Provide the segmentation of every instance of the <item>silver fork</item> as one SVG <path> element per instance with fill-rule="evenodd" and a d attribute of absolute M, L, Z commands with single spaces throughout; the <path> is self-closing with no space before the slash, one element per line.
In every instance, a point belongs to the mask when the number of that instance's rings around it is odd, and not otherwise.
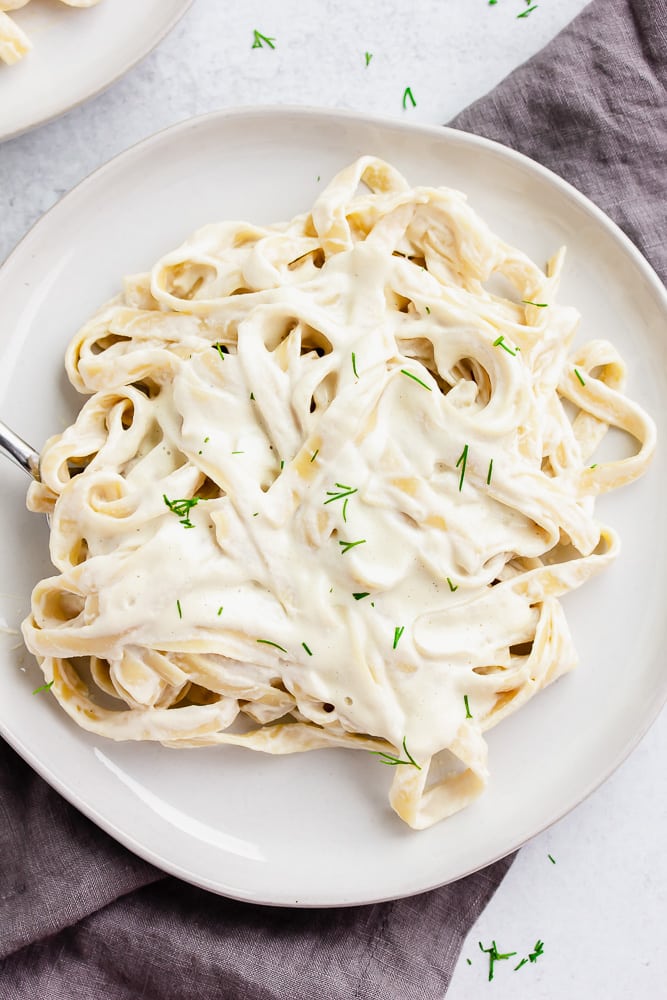
<path fill-rule="evenodd" d="M 40 479 L 39 468 L 39 453 L 0 420 L 0 450 L 17 464 L 22 469 L 36 480 Z"/>

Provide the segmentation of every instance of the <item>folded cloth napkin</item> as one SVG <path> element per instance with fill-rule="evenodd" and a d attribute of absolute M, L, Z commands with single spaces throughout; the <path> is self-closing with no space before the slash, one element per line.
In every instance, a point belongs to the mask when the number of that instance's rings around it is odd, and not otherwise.
<path fill-rule="evenodd" d="M 129 853 L 68 805 L 0 740 L 0 997 L 9 1000 L 287 1000 L 441 999 L 446 992 L 464 937 L 511 865 L 511 857 L 442 889 L 396 902 L 337 910 L 266 909 L 221 898 L 168 877 Z M 503 141 L 555 169 L 593 199 L 621 225 L 664 278 L 667 270 L 665 201 L 667 10 L 664 0 L 596 0 L 544 50 L 455 120 L 455 126 Z"/>
<path fill-rule="evenodd" d="M 494 139 L 522 152 L 558 173 L 591 199 L 621 227 L 651 263 L 663 282 L 667 280 L 667 4 L 664 0 L 595 0 L 548 47 L 514 72 L 491 93 L 465 110 L 451 123 L 455 127 Z"/>

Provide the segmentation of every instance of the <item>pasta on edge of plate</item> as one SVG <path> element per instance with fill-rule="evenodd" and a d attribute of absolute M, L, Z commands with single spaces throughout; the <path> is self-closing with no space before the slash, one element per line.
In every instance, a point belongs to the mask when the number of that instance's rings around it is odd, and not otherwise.
<path fill-rule="evenodd" d="M 21 60 L 32 48 L 32 44 L 28 36 L 12 17 L 8 13 L 25 7 L 31 0 L 0 0 L 0 61 L 8 65 L 13 65 Z M 84 8 L 95 6 L 101 0 L 59 0 L 68 7 Z"/>
<path fill-rule="evenodd" d="M 394 769 L 389 802 L 411 827 L 424 828 L 464 807 L 482 792 L 488 780 L 485 732 L 574 665 L 577 659 L 559 598 L 612 562 L 619 538 L 594 519 L 594 497 L 639 477 L 656 447 L 653 421 L 624 394 L 625 365 L 613 346 L 601 339 L 575 347 L 578 313 L 555 302 L 565 251 L 559 251 L 544 270 L 491 232 L 458 191 L 410 186 L 391 165 L 366 155 L 339 173 L 307 213 L 275 226 L 232 221 L 203 227 L 148 272 L 126 279 L 124 291 L 85 324 L 68 349 L 66 367 L 73 386 L 89 397 L 72 427 L 48 441 L 41 456 L 41 482 L 30 485 L 28 507 L 51 515 L 51 559 L 59 574 L 37 585 L 23 634 L 62 708 L 85 729 L 116 739 L 148 739 L 179 747 L 229 743 L 277 754 L 334 746 L 369 750 Z M 620 428 L 638 443 L 634 454 L 611 461 L 590 462 L 608 427 Z"/>

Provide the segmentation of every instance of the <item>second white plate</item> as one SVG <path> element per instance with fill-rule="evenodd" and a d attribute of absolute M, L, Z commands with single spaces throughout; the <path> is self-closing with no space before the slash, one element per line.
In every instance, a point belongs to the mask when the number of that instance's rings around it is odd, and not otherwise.
<path fill-rule="evenodd" d="M 618 765 L 653 719 L 666 697 L 664 595 L 667 591 L 667 543 L 664 514 L 665 456 L 662 447 L 645 479 L 598 502 L 600 517 L 620 530 L 624 550 L 612 569 L 566 599 L 565 607 L 582 660 L 579 667 L 489 734 L 491 781 L 487 792 L 474 806 L 429 830 L 415 834 L 390 811 L 385 795 L 391 777 L 372 755 L 336 750 L 273 758 L 231 747 L 176 751 L 148 744 L 115 744 L 79 731 L 49 695 L 31 696 L 42 675 L 14 637 L 0 637 L 0 731 L 28 762 L 80 809 L 129 848 L 171 873 L 220 893 L 257 902 L 288 905 L 328 905 L 362 903 L 415 893 L 457 878 L 505 854 L 571 809 Z M 570 248 L 559 299 L 582 311 L 582 338 L 607 337 L 615 343 L 629 363 L 629 392 L 655 416 L 662 442 L 667 439 L 667 298 L 656 276 L 619 230 L 582 196 L 543 168 L 496 144 L 451 130 L 391 123 L 345 113 L 283 109 L 261 109 L 238 113 L 221 113 L 184 123 L 143 142 L 103 167 L 59 203 L 35 227 L 0 270 L 0 294 L 6 338 L 0 357 L 0 414 L 37 446 L 71 419 L 80 401 L 64 382 L 63 352 L 75 329 L 118 289 L 122 275 L 146 268 L 201 224 L 234 217 L 267 224 L 308 209 L 329 176 L 364 152 L 391 160 L 412 183 L 445 184 L 463 189 L 484 218 L 509 241 L 542 262 L 564 242 Z M 28 609 L 31 586 L 49 572 L 47 522 L 25 512 L 25 477 L 6 464 L 0 482 L 0 621 L 15 627 Z"/>
<path fill-rule="evenodd" d="M 71 8 L 54 0 L 33 0 L 28 5 L 10 15 L 29 37 L 34 47 L 20 62 L 10 67 L 0 61 L 0 142 L 52 119 L 100 92 L 126 72 L 159 43 L 191 4 L 192 0 L 105 0 L 95 7 L 86 9 Z"/>

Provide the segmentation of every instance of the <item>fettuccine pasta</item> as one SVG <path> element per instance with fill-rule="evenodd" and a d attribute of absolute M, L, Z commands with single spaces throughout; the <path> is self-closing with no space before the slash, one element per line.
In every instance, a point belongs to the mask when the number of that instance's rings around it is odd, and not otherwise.
<path fill-rule="evenodd" d="M 0 0 L 0 60 L 9 65 L 16 64 L 32 47 L 30 40 L 26 34 L 12 18 L 6 12 L 15 11 L 26 6 L 31 0 Z M 60 0 L 60 2 L 68 6 L 82 8 L 95 6 L 100 0 Z"/>
<path fill-rule="evenodd" d="M 575 664 L 576 656 L 559 598 L 611 563 L 619 548 L 617 535 L 594 519 L 594 497 L 638 478 L 655 448 L 654 423 L 624 392 L 625 365 L 612 345 L 600 339 L 575 347 L 578 313 L 555 302 L 565 252 L 559 250 L 544 270 L 493 233 L 457 190 L 411 186 L 387 163 L 365 156 L 336 176 L 308 213 L 276 226 L 229 222 L 205 226 L 146 273 L 127 278 L 123 292 L 88 321 L 69 346 L 66 363 L 71 384 L 90 397 L 72 426 L 46 443 L 41 460 L 41 482 L 30 485 L 28 507 L 51 516 L 51 556 L 58 574 L 36 585 L 23 633 L 60 705 L 81 727 L 116 740 L 154 740 L 175 748 L 230 743 L 275 754 L 341 746 L 377 754 L 378 780 L 391 776 L 390 805 L 412 828 L 423 828 L 458 811 L 481 793 L 488 781 L 486 732 Z M 593 454 L 609 427 L 620 428 L 636 443 L 631 456 L 596 463 Z"/>

